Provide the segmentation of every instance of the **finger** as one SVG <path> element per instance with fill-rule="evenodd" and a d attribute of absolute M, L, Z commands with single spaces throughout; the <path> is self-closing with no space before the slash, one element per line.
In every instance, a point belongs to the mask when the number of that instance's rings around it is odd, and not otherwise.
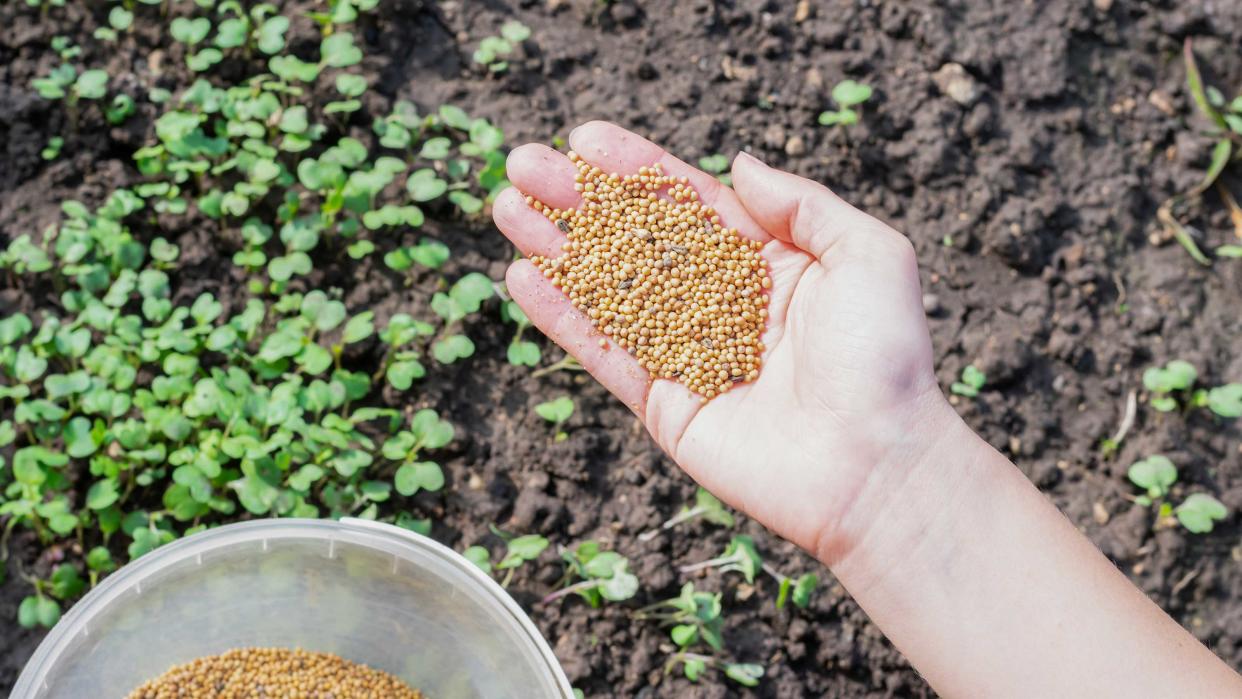
<path fill-rule="evenodd" d="M 569 137 L 569 146 L 589 163 L 609 173 L 634 174 L 640 167 L 660 164 L 667 175 L 686 178 L 698 193 L 700 201 L 716 210 L 726 226 L 737 228 L 741 236 L 766 242 L 772 238 L 748 214 L 733 192 L 715 177 L 691 166 L 666 152 L 663 148 L 640 136 L 609 122 L 591 121 L 574 128 Z"/>
<path fill-rule="evenodd" d="M 531 143 L 520 146 L 510 153 L 506 162 L 507 177 L 519 190 L 552 208 L 565 209 L 576 207 L 581 199 L 574 187 L 577 168 L 565 155 L 544 145 Z"/>
<path fill-rule="evenodd" d="M 554 258 L 562 253 L 561 247 L 566 239 L 563 233 L 547 218 L 526 203 L 524 195 L 515 187 L 510 187 L 500 193 L 493 204 L 493 219 L 499 230 L 526 256 L 536 255 Z"/>
<path fill-rule="evenodd" d="M 643 418 L 651 381 L 647 371 L 639 365 L 637 360 L 622 348 L 609 340 L 593 326 L 589 319 L 573 306 L 569 299 L 557 288 L 529 260 L 518 260 L 509 267 L 506 276 L 506 289 L 535 326 L 578 360 L 599 382 L 639 416 Z"/>
<path fill-rule="evenodd" d="M 732 165 L 732 179 L 739 202 L 755 222 L 778 239 L 791 243 L 821 260 L 831 247 L 849 235 L 873 233 L 882 229 L 895 234 L 887 225 L 848 204 L 821 184 L 768 166 L 747 153 L 740 153 Z"/>

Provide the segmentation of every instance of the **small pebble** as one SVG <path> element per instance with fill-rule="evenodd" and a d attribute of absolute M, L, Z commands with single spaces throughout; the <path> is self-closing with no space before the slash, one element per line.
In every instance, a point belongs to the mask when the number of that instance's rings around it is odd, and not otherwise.
<path fill-rule="evenodd" d="M 941 92 L 960 105 L 969 106 L 979 99 L 982 93 L 982 89 L 978 82 L 970 75 L 962 65 L 955 63 L 947 63 L 931 76 Z"/>
<path fill-rule="evenodd" d="M 942 309 L 942 305 L 939 296 L 933 293 L 925 293 L 922 297 L 922 301 L 924 310 L 927 315 L 937 315 Z"/>

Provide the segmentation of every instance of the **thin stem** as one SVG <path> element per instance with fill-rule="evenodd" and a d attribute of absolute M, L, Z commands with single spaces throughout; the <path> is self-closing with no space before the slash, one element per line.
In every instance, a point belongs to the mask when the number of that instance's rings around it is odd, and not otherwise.
<path fill-rule="evenodd" d="M 576 592 L 592 589 L 600 585 L 600 581 L 594 580 L 587 580 L 568 586 L 545 597 L 540 604 L 547 604 L 555 600 Z"/>
<path fill-rule="evenodd" d="M 12 516 L 6 524 L 2 535 L 0 535 L 0 563 L 7 562 L 9 556 L 8 543 L 11 533 L 15 526 L 18 520 L 17 516 Z"/>
<path fill-rule="evenodd" d="M 536 370 L 531 373 L 531 378 L 537 378 L 559 370 L 574 371 L 582 371 L 584 370 L 580 363 L 570 355 L 567 355 L 560 360 L 541 369 Z"/>
<path fill-rule="evenodd" d="M 783 582 L 789 578 L 789 577 L 781 573 L 769 564 L 765 562 L 761 566 L 763 571 L 769 574 L 779 582 Z"/>
<path fill-rule="evenodd" d="M 700 506 L 683 511 L 663 523 L 660 528 L 647 531 L 639 535 L 638 541 L 648 541 L 654 538 L 664 531 L 672 528 L 679 524 L 697 517 L 706 512 L 707 508 Z"/>
<path fill-rule="evenodd" d="M 737 555 L 731 555 L 707 560 L 697 563 L 679 567 L 679 572 L 684 573 L 692 572 L 703 569 L 734 562 L 740 559 Z"/>

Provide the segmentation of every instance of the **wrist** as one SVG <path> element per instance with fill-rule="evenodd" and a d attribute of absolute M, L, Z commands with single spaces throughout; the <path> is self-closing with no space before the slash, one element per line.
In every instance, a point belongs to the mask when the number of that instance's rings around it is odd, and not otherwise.
<path fill-rule="evenodd" d="M 953 485 L 967 475 L 979 446 L 989 448 L 962 420 L 936 387 L 909 401 L 898 411 L 876 416 L 869 421 L 870 427 L 861 431 L 857 451 L 867 474 L 848 506 L 842 508 L 833 522 L 821 532 L 813 553 L 821 562 L 835 570 L 849 566 L 900 534 L 898 528 L 918 529 L 917 521 L 937 518 L 945 509 L 944 499 L 952 496 Z"/>

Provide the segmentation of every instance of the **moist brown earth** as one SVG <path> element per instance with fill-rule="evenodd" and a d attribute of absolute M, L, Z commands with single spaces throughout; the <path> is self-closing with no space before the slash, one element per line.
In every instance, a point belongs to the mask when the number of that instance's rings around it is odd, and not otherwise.
<path fill-rule="evenodd" d="M 1180 468 L 1181 488 L 1213 492 L 1235 513 L 1242 509 L 1242 428 L 1202 412 L 1159 414 L 1144 407 L 1115 457 L 1103 458 L 1100 445 L 1116 428 L 1144 367 L 1176 358 L 1192 361 L 1211 384 L 1242 380 L 1242 262 L 1225 260 L 1200 268 L 1177 244 L 1151 244 L 1159 203 L 1194 185 L 1206 167 L 1211 143 L 1185 89 L 1180 47 L 1191 36 L 1209 81 L 1231 96 L 1242 83 L 1242 4 L 1057 0 L 1027 3 L 981 0 L 935 3 L 571 0 L 432 3 L 392 0 L 362 25 L 370 78 L 385 97 L 413 99 L 424 112 L 448 102 L 502 125 L 511 144 L 564 137 L 579 121 L 604 117 L 645 134 L 687 160 L 741 150 L 816 180 L 909 234 L 919 253 L 940 379 L 946 388 L 971 361 L 989 377 L 979 399 L 957 403 L 966 420 L 1015 462 L 1137 585 L 1235 668 L 1242 667 L 1242 553 L 1237 516 L 1203 537 L 1172 528 L 1153 530 L 1150 511 L 1132 503 L 1126 466 L 1152 453 L 1166 453 Z M 744 691 L 713 673 L 695 685 L 662 669 L 671 646 L 665 630 L 630 618 L 629 607 L 674 595 L 682 581 L 675 567 L 722 551 L 732 532 L 698 522 L 642 543 L 637 534 L 659 524 L 693 496 L 694 486 L 648 439 L 634 417 L 587 377 L 559 372 L 538 379 L 504 360 L 511 327 L 501 326 L 494 304 L 468 330 L 480 349 L 472 360 L 435 370 L 406 395 L 387 389 L 387 403 L 433 405 L 460 428 L 446 465 L 448 488 L 396 503 L 435 520 L 434 536 L 459 549 L 479 541 L 496 546 L 487 524 L 567 544 L 593 536 L 627 554 L 643 586 L 635 602 L 591 610 L 575 598 L 550 607 L 534 604 L 562 574 L 553 551 L 520 571 L 510 588 L 548 638 L 574 684 L 591 696 L 925 696 L 931 690 L 830 576 L 806 611 L 775 610 L 772 579 L 745 586 L 736 574 L 695 576 L 696 586 L 723 591 L 729 654 L 768 668 L 758 688 Z M 123 129 L 88 120 L 52 164 L 38 157 L 49 136 L 64 132 L 64 117 L 28 86 L 56 62 L 47 42 L 107 6 L 52 8 L 47 22 L 22 2 L 0 4 L 0 243 L 55 222 L 63 197 L 93 202 L 135 176 L 127 156 L 146 134 L 155 109 L 146 103 Z M 227 304 L 240 278 L 228 260 L 233 251 L 192 218 L 164 234 L 188 252 L 176 281 L 179 303 L 211 289 Z M 14 566 L 46 566 L 57 557 L 18 535 L 0 599 L 0 687 L 9 688 L 43 634 L 12 623 L 25 587 Z M 425 312 L 428 288 L 403 288 L 380 269 L 353 263 L 321 269 L 314 283 L 342 286 L 350 310 Z M 512 250 L 490 226 L 432 211 L 427 229 L 454 250 L 447 277 L 478 269 L 499 280 Z M 469 61 L 477 42 L 512 17 L 534 29 L 507 73 L 488 76 Z M 834 83 L 847 76 L 876 87 L 859 124 L 844 131 L 816 125 Z M 86 52 L 125 86 L 166 32 L 148 25 L 114 49 Z M 1180 213 L 1214 248 L 1233 236 L 1225 208 L 1214 192 Z M 793 573 L 820 569 L 807 557 L 748 521 L 739 526 L 778 569 Z M 567 391 L 579 405 L 560 444 L 531 406 Z M 53 300 L 0 288 L 0 309 L 35 310 Z M 545 362 L 560 354 L 545 344 Z"/>

